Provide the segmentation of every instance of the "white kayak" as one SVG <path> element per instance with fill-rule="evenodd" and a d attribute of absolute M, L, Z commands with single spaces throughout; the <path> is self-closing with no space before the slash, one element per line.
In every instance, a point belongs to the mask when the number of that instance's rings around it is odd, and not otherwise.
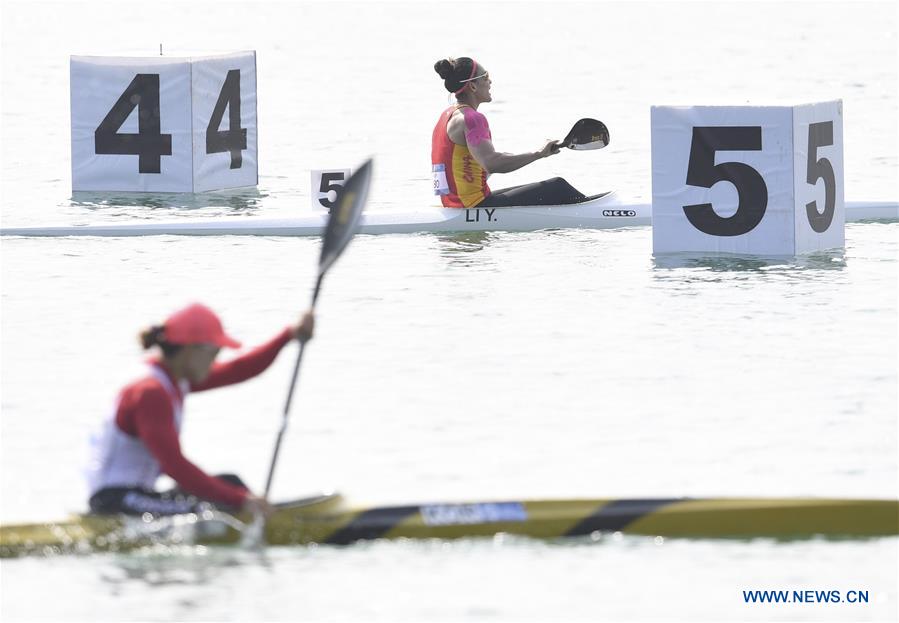
<path fill-rule="evenodd" d="M 613 191 L 589 198 L 583 202 L 569 205 L 486 208 L 479 207 L 463 209 L 436 207 L 414 210 L 392 211 L 373 211 L 362 215 L 359 232 L 363 234 L 385 234 L 431 232 L 524 231 L 551 229 L 607 229 L 651 225 L 651 204 L 624 202 Z M 137 221 L 110 224 L 33 227 L 0 227 L 1 236 L 55 237 L 68 236 L 117 237 L 163 235 L 213 235 L 320 236 L 327 221 L 327 212 L 320 212 L 285 218 L 258 218 L 228 217 L 215 220 Z M 845 207 L 846 222 L 870 220 L 899 220 L 899 202 L 846 202 Z"/>

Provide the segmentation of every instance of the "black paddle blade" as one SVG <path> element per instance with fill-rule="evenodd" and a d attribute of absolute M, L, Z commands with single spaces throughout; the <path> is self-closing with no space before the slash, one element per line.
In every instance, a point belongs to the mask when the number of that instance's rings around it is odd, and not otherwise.
<path fill-rule="evenodd" d="M 324 232 L 319 267 L 319 274 L 323 275 L 341 254 L 357 230 L 359 221 L 368 196 L 372 172 L 372 159 L 369 159 L 357 170 L 352 174 L 338 194 L 335 206 L 330 210 L 329 219 Z"/>
<path fill-rule="evenodd" d="M 588 118 L 583 118 L 576 122 L 562 143 L 563 146 L 576 150 L 584 150 L 599 149 L 603 148 L 609 144 L 610 140 L 609 132 L 606 126 L 600 121 Z"/>

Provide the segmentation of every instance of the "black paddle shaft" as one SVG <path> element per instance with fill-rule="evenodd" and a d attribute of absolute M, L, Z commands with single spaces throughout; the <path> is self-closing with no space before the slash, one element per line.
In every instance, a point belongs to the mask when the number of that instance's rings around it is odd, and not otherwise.
<path fill-rule="evenodd" d="M 367 200 L 371 180 L 372 160 L 368 159 L 349 179 L 339 193 L 335 207 L 331 210 L 323 235 L 318 274 L 312 299 L 311 310 L 315 308 L 325 274 L 341 254 L 357 230 L 362 211 Z M 305 341 L 301 341 L 283 413 L 283 417 L 275 445 L 263 496 L 268 499 L 283 437 L 288 427 L 290 407 L 297 382 L 301 363 L 305 347 Z"/>

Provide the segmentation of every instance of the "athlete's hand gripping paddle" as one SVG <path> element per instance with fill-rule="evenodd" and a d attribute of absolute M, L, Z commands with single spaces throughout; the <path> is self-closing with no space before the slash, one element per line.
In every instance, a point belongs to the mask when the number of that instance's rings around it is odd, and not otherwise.
<path fill-rule="evenodd" d="M 341 254 L 357 230 L 361 214 L 367 199 L 371 180 L 372 160 L 368 159 L 357 171 L 353 173 L 339 192 L 335 206 L 331 210 L 323 235 L 317 280 L 312 298 L 311 308 L 314 309 L 325 274 Z M 301 341 L 289 390 L 284 409 L 282 422 L 275 445 L 263 497 L 268 498 L 283 436 L 287 428 L 291 402 L 298 376 L 304 350 L 305 342 Z"/>

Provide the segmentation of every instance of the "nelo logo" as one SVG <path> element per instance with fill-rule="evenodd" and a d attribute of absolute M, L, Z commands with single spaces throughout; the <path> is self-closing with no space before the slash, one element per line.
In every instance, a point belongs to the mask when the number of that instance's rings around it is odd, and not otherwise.
<path fill-rule="evenodd" d="M 635 217 L 637 213 L 633 210 L 604 210 L 602 214 L 607 217 Z"/>

